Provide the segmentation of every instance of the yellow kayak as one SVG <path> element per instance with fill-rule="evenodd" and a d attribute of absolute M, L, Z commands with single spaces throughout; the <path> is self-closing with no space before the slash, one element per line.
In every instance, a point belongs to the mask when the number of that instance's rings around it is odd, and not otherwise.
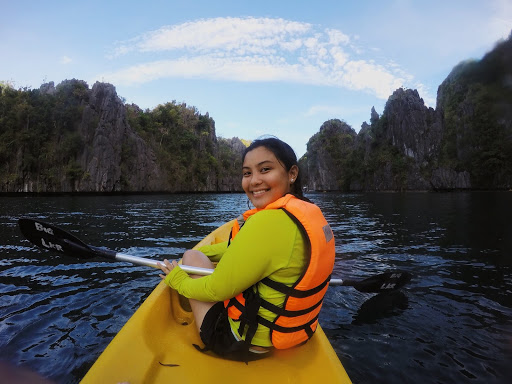
<path fill-rule="evenodd" d="M 302 346 L 288 350 L 277 350 L 271 357 L 246 364 L 222 359 L 213 355 L 197 351 L 193 344 L 202 345 L 188 301 L 161 281 L 154 290 L 119 332 L 96 361 L 80 383 L 88 384 L 128 382 L 132 384 L 159 383 L 216 383 L 233 382 L 266 384 L 275 383 L 351 383 L 345 370 L 320 326 L 310 341 Z M 195 248 L 227 240 L 232 225 L 231 221 L 218 228 L 197 244 Z"/>

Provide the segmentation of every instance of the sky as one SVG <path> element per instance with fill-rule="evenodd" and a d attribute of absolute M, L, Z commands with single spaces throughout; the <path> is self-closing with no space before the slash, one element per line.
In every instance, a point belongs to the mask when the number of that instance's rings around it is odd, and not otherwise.
<path fill-rule="evenodd" d="M 479 59 L 500 40 L 508 37 L 512 29 L 512 1 L 508 0 L 369 0 L 365 1 L 319 0 L 311 1 L 289 0 L 252 0 L 108 1 L 0 0 L 0 81 L 9 82 L 16 88 L 39 88 L 42 83 L 53 81 L 56 85 L 67 78 L 85 80 L 91 88 L 96 81 L 113 83 L 119 96 L 143 109 L 174 101 L 196 107 L 201 114 L 208 113 L 215 121 L 217 137 L 236 137 L 252 140 L 263 135 L 275 135 L 291 145 L 299 157 L 305 153 L 307 142 L 329 118 L 343 120 L 358 132 L 364 120 L 369 122 L 372 106 L 381 115 L 389 96 L 399 87 L 417 89 L 427 106 L 435 108 L 437 89 L 455 65 L 464 60 Z"/>

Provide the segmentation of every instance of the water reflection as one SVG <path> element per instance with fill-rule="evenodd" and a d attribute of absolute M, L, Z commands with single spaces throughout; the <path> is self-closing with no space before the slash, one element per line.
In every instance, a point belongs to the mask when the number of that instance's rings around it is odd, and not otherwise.
<path fill-rule="evenodd" d="M 389 270 L 405 270 L 414 274 L 414 279 L 400 291 L 378 295 L 359 292 L 350 287 L 330 287 L 321 314 L 321 323 L 354 383 L 420 382 L 425 383 L 508 383 L 512 353 L 512 235 L 510 214 L 506 209 L 512 205 L 512 193 L 415 194 L 376 193 L 372 194 L 312 194 L 308 196 L 322 208 L 335 234 L 337 255 L 334 276 L 348 279 L 361 279 Z M 51 222 L 92 245 L 105 247 L 130 254 L 158 259 L 181 254 L 213 229 L 247 209 L 245 195 L 197 195 L 127 196 L 0 197 L 0 358 L 24 365 L 58 382 L 77 383 L 95 359 L 159 281 L 158 274 L 153 269 L 96 259 L 85 262 L 35 249 L 23 239 L 17 228 L 17 218 L 26 216 Z"/>
<path fill-rule="evenodd" d="M 396 291 L 380 293 L 366 300 L 357 311 L 353 318 L 352 325 L 370 324 L 375 324 L 379 320 L 385 318 L 399 315 L 408 308 L 408 299 L 405 293 L 399 290 Z"/>

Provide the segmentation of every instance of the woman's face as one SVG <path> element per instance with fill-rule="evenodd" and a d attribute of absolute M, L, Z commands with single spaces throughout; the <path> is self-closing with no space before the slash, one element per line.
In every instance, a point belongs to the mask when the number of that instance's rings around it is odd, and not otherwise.
<path fill-rule="evenodd" d="M 280 198 L 290 191 L 290 186 L 295 180 L 298 174 L 298 167 L 294 165 L 288 172 L 272 152 L 266 148 L 261 146 L 254 149 L 246 154 L 243 165 L 243 170 L 242 187 L 253 205 L 259 209 L 264 207 Z"/>

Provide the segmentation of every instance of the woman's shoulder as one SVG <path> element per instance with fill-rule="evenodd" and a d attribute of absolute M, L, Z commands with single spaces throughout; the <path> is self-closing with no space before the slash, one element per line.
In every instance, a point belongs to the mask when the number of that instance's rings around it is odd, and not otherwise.
<path fill-rule="evenodd" d="M 251 226 L 266 226 L 269 228 L 279 226 L 291 226 L 295 225 L 292 220 L 284 210 L 280 209 L 263 209 L 251 216 L 247 219 L 247 223 L 251 223 Z"/>
<path fill-rule="evenodd" d="M 283 209 L 264 209 L 259 211 L 253 215 L 248 218 L 251 219 L 256 219 L 257 221 L 278 220 L 284 220 L 289 219 L 289 217 Z"/>

